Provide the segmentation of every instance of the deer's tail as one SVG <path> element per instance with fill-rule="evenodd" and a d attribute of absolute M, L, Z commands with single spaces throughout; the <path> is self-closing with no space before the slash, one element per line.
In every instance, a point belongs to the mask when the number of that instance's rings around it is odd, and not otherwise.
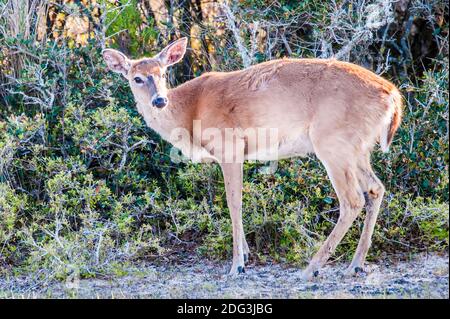
<path fill-rule="evenodd" d="M 402 120 L 403 100 L 401 93 L 395 88 L 390 94 L 388 98 L 389 120 L 384 127 L 380 138 L 380 142 L 381 150 L 385 153 L 389 151 L 389 147 L 391 144 L 394 136 Z"/>

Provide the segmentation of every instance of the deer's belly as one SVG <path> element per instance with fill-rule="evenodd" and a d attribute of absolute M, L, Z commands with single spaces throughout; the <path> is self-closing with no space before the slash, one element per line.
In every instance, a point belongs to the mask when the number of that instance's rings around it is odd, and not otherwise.
<path fill-rule="evenodd" d="M 256 160 L 265 161 L 278 160 L 288 158 L 301 156 L 305 156 L 309 153 L 313 153 L 313 147 L 311 142 L 309 138 L 306 134 L 300 134 L 294 137 L 285 137 L 274 142 L 264 147 L 259 146 L 254 149 L 256 150 L 250 150 L 252 146 L 247 147 L 250 151 L 246 154 L 246 160 Z"/>
<path fill-rule="evenodd" d="M 186 140 L 176 142 L 172 141 L 172 144 L 179 149 L 180 149 L 184 156 L 195 162 L 230 162 L 247 160 L 270 161 L 278 160 L 292 157 L 303 156 L 313 152 L 313 147 L 311 141 L 306 133 L 297 131 L 289 136 L 285 135 L 280 138 L 278 136 L 274 137 L 270 137 L 247 139 L 244 157 L 238 154 L 232 154 L 239 148 L 231 143 L 222 143 L 220 138 L 216 139 L 214 145 L 204 146 L 196 146 Z"/>
<path fill-rule="evenodd" d="M 308 136 L 303 134 L 298 137 L 294 139 L 289 139 L 280 143 L 278 151 L 279 157 L 280 159 L 285 158 L 300 156 L 305 156 L 309 153 L 313 153 L 313 146 Z"/>

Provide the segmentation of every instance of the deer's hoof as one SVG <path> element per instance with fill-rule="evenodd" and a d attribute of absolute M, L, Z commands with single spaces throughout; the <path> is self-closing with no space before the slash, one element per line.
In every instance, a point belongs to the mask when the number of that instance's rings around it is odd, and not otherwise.
<path fill-rule="evenodd" d="M 301 275 L 301 279 L 304 281 L 310 281 L 319 276 L 319 270 L 317 269 L 314 270 L 310 269 L 307 268 L 307 269 L 303 271 Z"/>
<path fill-rule="evenodd" d="M 363 268 L 361 267 L 355 267 L 354 270 L 356 274 L 360 273 L 364 273 L 365 272 Z"/>
<path fill-rule="evenodd" d="M 230 271 L 229 274 L 230 277 L 234 278 L 242 274 L 245 274 L 245 267 L 243 266 L 239 266 L 235 267 L 233 266 Z"/>
<path fill-rule="evenodd" d="M 321 266 L 321 264 L 320 263 L 315 261 L 311 261 L 307 267 L 303 270 L 301 275 L 301 279 L 305 281 L 310 281 L 314 279 L 319 277 Z"/>
<path fill-rule="evenodd" d="M 366 275 L 367 273 L 362 266 L 351 266 L 345 271 L 344 276 L 349 278 L 350 277 L 357 277 Z"/>
<path fill-rule="evenodd" d="M 244 262 L 247 263 L 249 258 L 249 254 L 248 253 L 244 253 Z"/>

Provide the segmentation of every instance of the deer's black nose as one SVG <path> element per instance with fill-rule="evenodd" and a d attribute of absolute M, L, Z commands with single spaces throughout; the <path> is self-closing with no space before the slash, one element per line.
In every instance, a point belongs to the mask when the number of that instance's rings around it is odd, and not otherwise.
<path fill-rule="evenodd" d="M 168 99 L 164 97 L 156 97 L 152 102 L 153 106 L 157 107 L 158 108 L 162 108 L 166 106 L 168 101 Z"/>

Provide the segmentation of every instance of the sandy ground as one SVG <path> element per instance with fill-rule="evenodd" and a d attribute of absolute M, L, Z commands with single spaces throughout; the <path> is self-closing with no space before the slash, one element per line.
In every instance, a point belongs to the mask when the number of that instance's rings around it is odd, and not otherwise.
<path fill-rule="evenodd" d="M 354 278 L 344 278 L 342 274 L 347 264 L 337 263 L 326 266 L 319 277 L 310 282 L 300 280 L 301 270 L 277 264 L 260 266 L 252 265 L 248 266 L 245 273 L 236 278 L 225 275 L 229 267 L 228 263 L 217 263 L 203 260 L 191 259 L 182 263 L 169 265 L 157 265 L 143 264 L 131 269 L 129 275 L 115 278 L 71 280 L 64 282 L 50 282 L 43 285 L 24 289 L 25 278 L 15 282 L 0 278 L 0 297 L 29 298 L 449 298 L 449 255 L 418 255 L 408 261 L 386 261 L 369 265 L 367 274 Z"/>

